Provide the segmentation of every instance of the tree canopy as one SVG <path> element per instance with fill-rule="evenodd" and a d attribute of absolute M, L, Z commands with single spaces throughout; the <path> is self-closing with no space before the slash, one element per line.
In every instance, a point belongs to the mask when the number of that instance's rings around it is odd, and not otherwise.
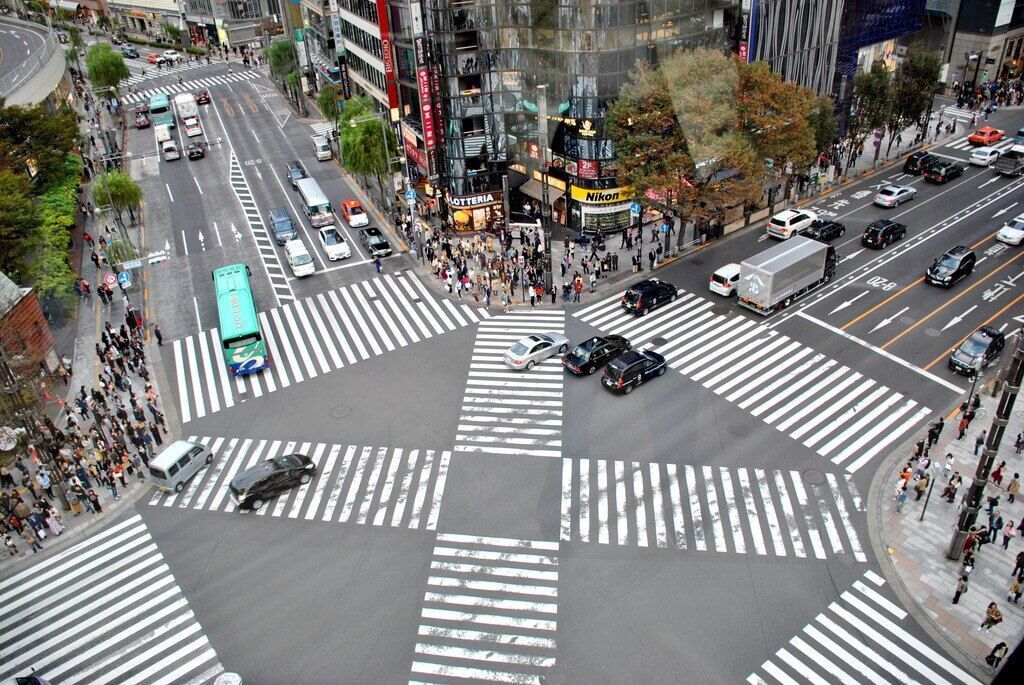
<path fill-rule="evenodd" d="M 297 52 L 293 42 L 290 38 L 287 37 L 273 41 L 267 49 L 267 58 L 271 74 L 278 79 L 283 80 L 292 72 L 297 68 L 298 60 Z"/>
<path fill-rule="evenodd" d="M 18 106 L 6 106 L 0 99 L 0 168 L 17 173 L 37 173 L 37 183 L 43 186 L 62 171 L 67 151 L 73 147 L 77 134 L 75 115 L 67 108 L 54 114 L 41 104 L 30 107 Z"/>
<path fill-rule="evenodd" d="M 92 188 L 93 202 L 98 206 L 109 205 L 116 211 L 119 221 L 124 210 L 130 211 L 141 203 L 143 195 L 141 188 L 129 175 L 120 171 L 110 171 L 97 177 L 94 181 Z"/>
<path fill-rule="evenodd" d="M 29 197 L 29 184 L 25 176 L 6 170 L 0 170 L 0 271 L 11 276 L 16 281 L 24 277 L 25 273 L 24 259 L 28 250 L 28 239 L 33 235 L 37 222 L 35 202 Z"/>
<path fill-rule="evenodd" d="M 90 46 L 86 54 L 86 68 L 89 78 L 98 89 L 110 89 L 116 92 L 121 81 L 129 77 L 130 73 L 126 65 L 122 54 L 113 50 L 110 44 L 102 42 L 97 42 Z"/>

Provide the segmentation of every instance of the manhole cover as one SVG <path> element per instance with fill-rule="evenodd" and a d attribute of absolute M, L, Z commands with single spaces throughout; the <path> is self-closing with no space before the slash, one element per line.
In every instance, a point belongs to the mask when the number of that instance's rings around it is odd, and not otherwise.
<path fill-rule="evenodd" d="M 980 407 L 976 411 L 975 415 L 975 419 L 981 419 L 985 417 L 988 413 L 986 409 Z"/>
<path fill-rule="evenodd" d="M 899 318 L 899 322 L 906 325 L 912 325 L 917 320 L 913 317 L 908 316 L 904 316 Z"/>
<path fill-rule="evenodd" d="M 663 337 L 657 336 L 659 337 L 653 337 L 651 341 L 654 346 L 661 346 L 667 344 L 667 339 Z"/>
<path fill-rule="evenodd" d="M 940 329 L 932 328 L 926 328 L 924 331 L 925 334 L 930 337 L 938 337 L 941 333 Z"/>
<path fill-rule="evenodd" d="M 748 437 L 750 433 L 750 430 L 747 424 L 743 423 L 733 423 L 728 426 L 728 432 L 735 437 L 742 438 Z"/>
<path fill-rule="evenodd" d="M 352 413 L 352 408 L 347 405 L 339 405 L 334 407 L 330 411 L 330 416 L 335 419 L 343 419 L 349 417 Z"/>
<path fill-rule="evenodd" d="M 853 557 L 849 554 L 844 552 L 837 554 L 835 558 L 841 565 L 848 566 L 853 565 L 854 561 Z"/>
<path fill-rule="evenodd" d="M 803 473 L 803 477 L 806 482 L 813 484 L 821 484 L 824 480 L 824 476 L 821 472 L 814 470 L 805 470 Z"/>

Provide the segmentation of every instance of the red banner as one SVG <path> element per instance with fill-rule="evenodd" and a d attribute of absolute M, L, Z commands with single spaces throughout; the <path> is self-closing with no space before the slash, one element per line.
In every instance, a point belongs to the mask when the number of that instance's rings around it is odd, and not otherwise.
<path fill-rule="evenodd" d="M 580 159 L 578 162 L 577 174 L 580 178 L 595 179 L 599 177 L 599 162 L 594 160 L 586 160 Z"/>
<path fill-rule="evenodd" d="M 434 122 L 432 101 L 430 88 L 431 84 L 430 71 L 425 67 L 418 70 L 418 86 L 420 101 L 421 113 L 421 117 L 425 147 L 429 150 L 434 149 L 437 142 Z"/>
<path fill-rule="evenodd" d="M 376 0 L 378 21 L 381 37 L 382 58 L 386 82 L 389 107 L 393 109 L 399 108 L 399 101 L 396 81 L 394 60 L 388 14 L 389 10 L 386 0 Z"/>
<path fill-rule="evenodd" d="M 405 139 L 404 144 L 407 158 L 414 162 L 417 167 L 426 173 L 428 171 L 428 167 L 426 157 L 423 151 L 418 148 L 415 143 Z"/>

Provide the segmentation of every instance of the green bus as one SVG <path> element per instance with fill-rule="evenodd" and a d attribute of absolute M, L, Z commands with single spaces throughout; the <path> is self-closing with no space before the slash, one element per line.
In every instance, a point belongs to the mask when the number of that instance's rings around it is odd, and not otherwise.
<path fill-rule="evenodd" d="M 165 94 L 156 93 L 149 96 L 149 117 L 154 126 L 163 124 L 171 128 L 175 128 L 175 117 L 173 112 L 171 111 L 169 97 Z"/>
<path fill-rule="evenodd" d="M 261 332 L 249 281 L 250 272 L 246 264 L 235 264 L 214 269 L 212 274 L 218 311 L 220 338 L 226 361 L 234 375 L 244 375 L 262 370 L 269 365 L 265 341 Z"/>

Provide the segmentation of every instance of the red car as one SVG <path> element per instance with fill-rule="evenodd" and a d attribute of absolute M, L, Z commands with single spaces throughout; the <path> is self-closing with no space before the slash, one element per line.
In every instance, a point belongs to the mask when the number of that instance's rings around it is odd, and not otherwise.
<path fill-rule="evenodd" d="M 204 89 L 198 91 L 194 94 L 197 104 L 208 104 L 211 102 L 211 98 L 209 92 Z"/>
<path fill-rule="evenodd" d="M 141 129 L 149 127 L 151 123 L 149 118 L 143 113 L 138 113 L 135 118 L 134 125 L 136 129 Z"/>
<path fill-rule="evenodd" d="M 974 145 L 984 146 L 991 145 L 1004 138 L 1004 131 L 988 126 L 984 126 L 979 129 L 968 137 L 968 141 Z"/>
<path fill-rule="evenodd" d="M 151 64 L 161 64 L 166 63 L 167 59 L 162 55 L 155 53 L 150 53 L 146 58 L 147 62 Z"/>

